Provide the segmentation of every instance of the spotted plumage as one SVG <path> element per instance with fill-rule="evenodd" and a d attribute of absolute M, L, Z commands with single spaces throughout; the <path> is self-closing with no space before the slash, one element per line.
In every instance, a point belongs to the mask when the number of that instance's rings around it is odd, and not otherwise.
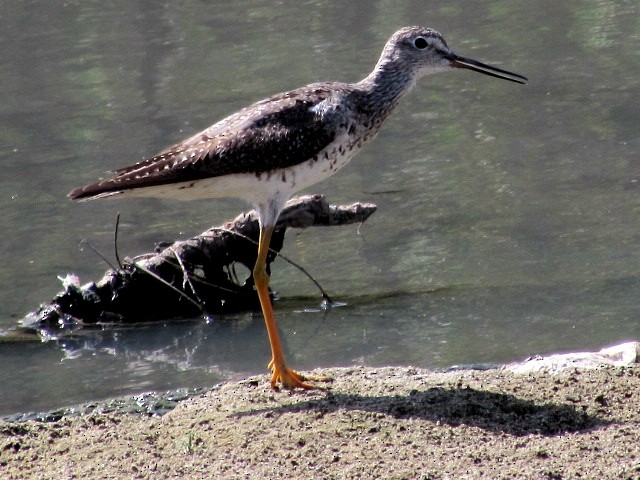
<path fill-rule="evenodd" d="M 131 189 L 148 189 L 165 185 L 175 185 L 176 190 L 182 190 L 202 180 L 230 175 L 252 175 L 259 179 L 278 175 L 284 184 L 295 179 L 295 167 L 308 168 L 316 162 L 327 162 L 327 172 L 333 172 L 342 166 L 341 157 L 351 157 L 380 127 L 372 122 L 365 128 L 359 118 L 364 115 L 358 106 L 365 91 L 342 83 L 315 84 L 268 98 L 243 109 L 186 140 L 171 147 L 159 154 L 133 165 L 115 170 L 115 176 L 74 190 L 69 194 L 73 199 L 80 199 L 119 194 Z M 205 197 L 227 196 L 227 192 L 213 191 L 201 195 Z M 135 196 L 156 196 L 152 190 L 128 193 Z M 300 182 L 301 189 L 309 182 Z M 238 196 L 245 196 L 238 190 Z"/>
<path fill-rule="evenodd" d="M 113 177 L 74 190 L 68 195 L 73 199 L 87 199 L 118 195 L 167 197 L 184 200 L 228 196 L 240 197 L 252 202 L 257 210 L 261 226 L 257 260 L 253 273 L 255 286 L 259 296 L 272 349 L 272 359 L 268 366 L 272 370 L 271 386 L 276 389 L 278 383 L 289 389 L 314 387 L 305 377 L 286 367 L 268 292 L 269 279 L 265 265 L 271 234 L 281 209 L 292 194 L 331 175 L 347 164 L 363 145 L 375 137 L 385 120 L 403 96 L 409 92 L 420 77 L 452 68 L 465 68 L 518 83 L 525 83 L 527 78 L 454 54 L 441 35 L 433 29 L 421 27 L 407 27 L 398 31 L 388 40 L 374 69 L 366 78 L 356 83 L 318 83 L 267 98 L 245 108 L 191 137 L 142 162 L 116 170 Z"/>

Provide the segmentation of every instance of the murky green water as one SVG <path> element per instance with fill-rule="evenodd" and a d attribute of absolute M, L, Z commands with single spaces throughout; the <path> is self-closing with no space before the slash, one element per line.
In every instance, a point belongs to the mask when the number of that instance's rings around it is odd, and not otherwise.
<path fill-rule="evenodd" d="M 374 201 L 380 209 L 362 228 L 313 229 L 289 236 L 284 253 L 305 266 L 344 307 L 327 313 L 304 313 L 320 301 L 312 285 L 284 262 L 275 265 L 273 283 L 282 298 L 276 309 L 293 365 L 301 368 L 354 364 L 411 364 L 431 367 L 509 361 L 544 352 L 593 348 L 640 336 L 640 217 L 638 152 L 640 145 L 640 8 L 636 2 L 614 1 L 466 2 L 232 2 L 9 2 L 0 12 L 0 168 L 0 226 L 3 232 L 0 278 L 0 329 L 11 329 L 24 314 L 60 290 L 56 276 L 76 271 L 85 282 L 99 277 L 105 267 L 96 256 L 77 247 L 85 237 L 110 256 L 115 212 L 121 211 L 120 252 L 130 256 L 150 250 L 156 241 L 188 237 L 245 209 L 236 199 L 185 204 L 146 200 L 109 201 L 73 204 L 64 197 L 71 188 L 160 150 L 245 105 L 273 93 L 320 80 L 358 81 L 371 70 L 387 37 L 402 25 L 423 24 L 439 29 L 456 52 L 529 76 L 530 85 L 522 86 L 463 71 L 424 78 L 392 117 L 379 137 L 337 175 L 308 191 L 326 194 L 332 202 Z M 60 343 L 0 342 L 0 414 L 51 407 L 139 391 L 205 385 L 263 370 L 269 349 L 261 318 L 247 314 L 233 318 L 88 332 Z"/>

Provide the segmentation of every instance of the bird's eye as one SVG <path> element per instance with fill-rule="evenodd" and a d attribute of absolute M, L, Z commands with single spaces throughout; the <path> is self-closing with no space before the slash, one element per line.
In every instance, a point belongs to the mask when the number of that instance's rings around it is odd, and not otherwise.
<path fill-rule="evenodd" d="M 428 45 L 428 43 L 426 39 L 422 37 L 419 37 L 414 40 L 414 46 L 419 49 L 425 49 Z"/>

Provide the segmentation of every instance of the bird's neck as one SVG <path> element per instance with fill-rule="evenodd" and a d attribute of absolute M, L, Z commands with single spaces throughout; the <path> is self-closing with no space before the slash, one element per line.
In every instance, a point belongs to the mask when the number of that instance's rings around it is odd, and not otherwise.
<path fill-rule="evenodd" d="M 417 77 L 414 73 L 392 61 L 383 57 L 379 61 L 373 71 L 365 78 L 358 83 L 359 87 L 365 91 L 372 108 L 389 112 L 394 108 L 401 98 L 409 92 L 416 83 Z"/>

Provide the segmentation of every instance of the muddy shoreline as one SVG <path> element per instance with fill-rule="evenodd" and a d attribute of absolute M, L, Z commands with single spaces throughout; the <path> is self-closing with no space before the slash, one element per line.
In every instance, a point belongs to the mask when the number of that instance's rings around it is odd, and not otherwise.
<path fill-rule="evenodd" d="M 0 423 L 0 477 L 12 479 L 37 478 L 259 478 L 421 478 L 425 479 L 480 478 L 566 479 L 571 478 L 636 478 L 640 476 L 640 367 L 606 367 L 595 369 L 574 368 L 558 374 L 541 371 L 522 374 L 503 369 L 483 371 L 464 370 L 441 373 L 407 367 L 378 369 L 359 367 L 321 370 L 335 379 L 328 391 L 295 394 L 271 392 L 264 375 L 214 388 L 177 402 L 174 408 L 163 415 L 93 412 L 46 423 L 33 421 Z"/>

